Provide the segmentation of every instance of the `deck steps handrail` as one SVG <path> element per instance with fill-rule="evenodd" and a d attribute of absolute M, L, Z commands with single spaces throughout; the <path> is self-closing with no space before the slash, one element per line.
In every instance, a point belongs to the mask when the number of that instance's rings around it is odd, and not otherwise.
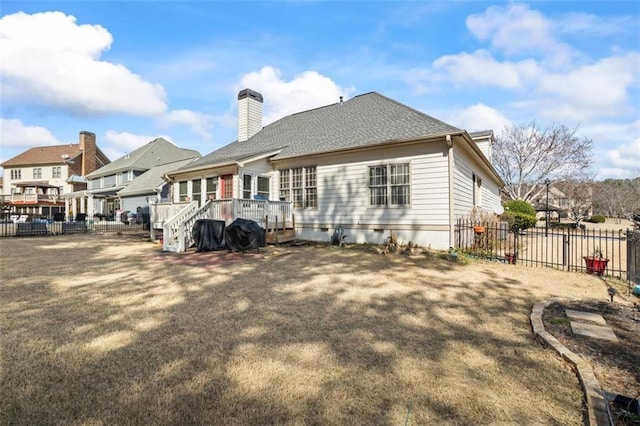
<path fill-rule="evenodd" d="M 187 235 L 191 233 L 185 231 L 192 228 L 186 228 L 188 221 L 196 215 L 198 211 L 202 210 L 206 205 L 198 209 L 198 202 L 192 201 L 179 211 L 172 217 L 165 222 L 163 226 L 163 251 L 184 252 L 188 246 L 186 241 Z"/>

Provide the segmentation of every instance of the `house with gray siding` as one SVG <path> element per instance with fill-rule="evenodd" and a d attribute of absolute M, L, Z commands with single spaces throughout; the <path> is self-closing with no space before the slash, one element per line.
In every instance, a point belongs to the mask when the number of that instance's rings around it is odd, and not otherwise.
<path fill-rule="evenodd" d="M 411 242 L 444 250 L 453 244 L 454 225 L 457 218 L 468 215 L 473 207 L 493 213 L 501 213 L 500 191 L 504 183 L 490 162 L 490 153 L 493 137 L 492 131 L 469 133 L 373 91 L 326 106 L 290 115 L 263 127 L 255 124 L 262 122 L 262 95 L 246 88 L 238 94 L 239 119 L 238 140 L 166 174 L 173 186 L 172 203 L 197 200 L 199 204 L 229 199 L 286 201 L 290 203 L 295 219 L 295 231 L 298 238 L 328 242 L 335 228 L 342 227 L 350 242 L 382 243 L 394 232 L 402 242 Z"/>
<path fill-rule="evenodd" d="M 149 201 L 159 201 L 164 197 L 168 197 L 169 189 L 163 179 L 164 174 L 169 170 L 179 168 L 200 157 L 200 153 L 194 150 L 181 148 L 161 137 L 155 139 L 110 163 L 86 175 L 88 186 L 87 190 L 70 194 L 69 198 L 83 198 L 88 206 L 88 217 L 101 216 L 117 218 L 117 212 L 128 211 L 135 211 L 138 207 L 148 209 Z"/>

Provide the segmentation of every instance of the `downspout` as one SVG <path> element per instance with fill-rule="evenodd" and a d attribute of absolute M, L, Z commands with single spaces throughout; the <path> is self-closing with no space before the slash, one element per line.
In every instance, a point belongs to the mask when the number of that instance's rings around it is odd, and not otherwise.
<path fill-rule="evenodd" d="M 454 198 L 454 169 L 453 146 L 453 141 L 450 135 L 446 135 L 446 140 L 448 148 L 448 197 L 449 219 L 449 243 L 450 247 L 453 247 L 455 240 L 455 229 Z"/>

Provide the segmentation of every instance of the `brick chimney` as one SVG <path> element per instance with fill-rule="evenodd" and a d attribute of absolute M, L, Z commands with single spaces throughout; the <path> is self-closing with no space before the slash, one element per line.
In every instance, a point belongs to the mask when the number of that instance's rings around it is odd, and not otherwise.
<path fill-rule="evenodd" d="M 238 142 L 242 142 L 245 141 L 257 133 L 262 129 L 262 110 L 263 98 L 261 94 L 250 89 L 244 89 L 239 92 L 238 97 Z"/>
<path fill-rule="evenodd" d="M 82 176 L 85 176 L 92 171 L 96 170 L 97 166 L 96 156 L 97 156 L 96 138 L 96 134 L 86 131 L 81 131 L 79 135 L 79 147 L 82 152 L 82 168 L 81 172 Z"/>

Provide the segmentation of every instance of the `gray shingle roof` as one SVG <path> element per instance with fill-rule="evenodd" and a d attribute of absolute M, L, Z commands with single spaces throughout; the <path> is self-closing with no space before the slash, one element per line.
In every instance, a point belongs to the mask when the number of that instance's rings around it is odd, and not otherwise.
<path fill-rule="evenodd" d="M 144 171 L 156 166 L 185 159 L 192 159 L 200 156 L 198 151 L 188 149 L 180 148 L 163 138 L 157 138 L 126 155 L 102 167 L 87 175 L 87 178 L 92 179 L 128 170 L 140 170 Z"/>
<path fill-rule="evenodd" d="M 170 171 L 180 168 L 192 161 L 192 159 L 187 159 L 154 167 L 148 170 L 129 183 L 125 188 L 121 189 L 118 193 L 119 196 L 129 196 L 145 194 L 153 194 L 155 189 L 163 183 L 163 176 Z"/>
<path fill-rule="evenodd" d="M 265 127 L 255 135 L 243 142 L 233 142 L 187 165 L 183 170 L 235 161 L 276 150 L 282 150 L 273 158 L 284 158 L 357 147 L 397 140 L 407 140 L 447 133 L 462 132 L 457 128 L 375 92 L 357 96 L 347 101 L 287 116 Z"/>

